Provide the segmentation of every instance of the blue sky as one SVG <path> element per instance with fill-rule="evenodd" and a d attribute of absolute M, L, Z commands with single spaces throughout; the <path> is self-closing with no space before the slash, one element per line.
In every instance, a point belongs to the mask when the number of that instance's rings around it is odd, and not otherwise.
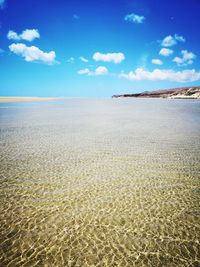
<path fill-rule="evenodd" d="M 200 10 L 200 0 L 171 0 L 167 1 L 153 0 L 124 0 L 114 1 L 108 0 L 88 1 L 75 0 L 71 1 L 65 0 L 28 0 L 0 0 L 0 68 L 1 72 L 0 95 L 31 96 L 109 96 L 113 94 L 137 92 L 165 88 L 195 85 L 200 85 L 200 22 L 199 18 Z"/>

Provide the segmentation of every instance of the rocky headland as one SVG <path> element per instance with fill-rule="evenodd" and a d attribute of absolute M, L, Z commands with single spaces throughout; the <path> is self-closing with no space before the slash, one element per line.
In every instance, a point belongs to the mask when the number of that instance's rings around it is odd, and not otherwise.
<path fill-rule="evenodd" d="M 129 94 L 115 95 L 111 96 L 114 98 L 125 97 L 130 97 L 149 98 L 162 98 L 181 99 L 200 99 L 200 86 L 197 86 L 193 87 L 188 87 L 174 88 L 162 90 L 151 91 L 147 91 L 140 93 Z"/>

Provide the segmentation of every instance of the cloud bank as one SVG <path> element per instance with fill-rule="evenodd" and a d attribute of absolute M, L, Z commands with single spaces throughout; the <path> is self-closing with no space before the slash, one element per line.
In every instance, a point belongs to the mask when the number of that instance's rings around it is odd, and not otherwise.
<path fill-rule="evenodd" d="M 176 71 L 169 69 L 164 70 L 156 69 L 152 70 L 154 71 L 148 71 L 143 68 L 138 68 L 134 71 L 132 71 L 128 73 L 123 73 L 118 76 L 121 77 L 125 78 L 129 80 L 142 81 L 140 80 L 155 81 L 162 81 L 179 82 L 183 83 L 184 82 L 190 82 L 199 81 L 200 79 L 200 72 L 197 72 L 193 69 L 190 70 Z"/>

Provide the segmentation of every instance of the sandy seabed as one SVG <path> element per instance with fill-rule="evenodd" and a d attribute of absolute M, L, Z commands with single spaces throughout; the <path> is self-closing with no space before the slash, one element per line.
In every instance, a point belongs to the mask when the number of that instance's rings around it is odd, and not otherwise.
<path fill-rule="evenodd" d="M 53 103 L 39 103 L 31 106 L 27 104 L 0 108 L 0 196 L 0 266 L 75 266 L 79 267 L 96 266 L 103 267 L 122 266 L 155 267 L 159 266 L 168 267 L 200 266 L 200 188 L 199 183 L 200 157 L 200 110 L 198 102 L 190 102 L 158 100 L 67 100 Z"/>

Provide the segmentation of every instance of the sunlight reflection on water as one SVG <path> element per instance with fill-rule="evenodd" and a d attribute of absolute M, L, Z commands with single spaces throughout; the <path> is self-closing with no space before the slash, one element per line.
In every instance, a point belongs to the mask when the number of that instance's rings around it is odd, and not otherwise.
<path fill-rule="evenodd" d="M 153 266 L 199 266 L 200 262 L 200 232 L 199 209 L 200 197 L 198 193 L 199 188 L 200 154 L 200 102 L 187 100 L 139 99 L 66 99 L 62 101 L 0 104 L 0 175 L 1 179 L 0 190 L 1 195 L 0 216 L 0 266 Z"/>

